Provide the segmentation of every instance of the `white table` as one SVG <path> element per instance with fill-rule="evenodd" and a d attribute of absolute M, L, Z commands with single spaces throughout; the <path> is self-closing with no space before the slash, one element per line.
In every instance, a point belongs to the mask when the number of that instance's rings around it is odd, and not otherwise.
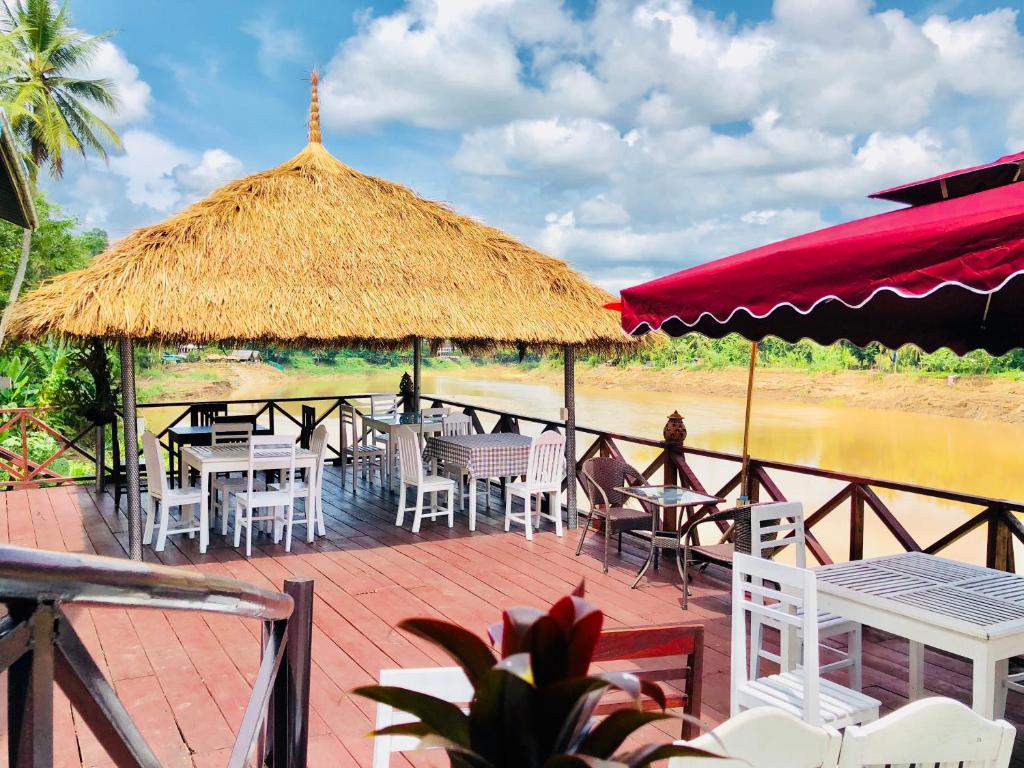
<path fill-rule="evenodd" d="M 397 458 L 397 444 L 395 440 L 395 431 L 399 428 L 405 426 L 424 436 L 437 434 L 443 429 L 443 417 L 437 416 L 424 419 L 417 413 L 392 413 L 375 416 L 368 414 L 361 415 L 363 423 L 363 430 L 374 430 L 387 433 L 387 452 L 384 485 L 394 490 L 396 486 L 393 469 Z"/>
<path fill-rule="evenodd" d="M 923 647 L 928 646 L 968 658 L 973 662 L 973 709 L 980 714 L 991 719 L 1004 702 L 1005 690 L 1003 683 L 1011 656 L 1024 654 L 1024 577 L 915 552 L 817 568 L 819 608 L 910 640 L 909 696 L 912 701 L 923 693 Z"/>
<path fill-rule="evenodd" d="M 438 462 L 451 464 L 464 468 L 468 474 L 469 486 L 469 526 L 471 531 L 475 530 L 476 514 L 476 480 L 496 477 L 509 478 L 526 474 L 532 438 L 526 435 L 511 433 L 478 433 L 467 435 L 454 435 L 428 438 L 424 455 L 431 463 L 436 473 Z M 487 499 L 489 504 L 490 493 L 488 489 Z"/>
<path fill-rule="evenodd" d="M 196 471 L 200 477 L 201 502 L 200 507 L 200 552 L 205 553 L 209 540 L 209 508 L 210 476 L 217 473 L 242 472 L 247 471 L 249 466 L 249 446 L 244 444 L 213 446 L 193 446 L 184 448 L 181 452 L 180 479 L 181 487 L 186 487 L 190 470 Z M 270 447 L 257 452 L 256 466 L 261 470 L 287 469 L 287 455 Z M 297 447 L 295 453 L 295 470 L 305 469 L 310 477 L 318 456 L 310 450 Z"/>

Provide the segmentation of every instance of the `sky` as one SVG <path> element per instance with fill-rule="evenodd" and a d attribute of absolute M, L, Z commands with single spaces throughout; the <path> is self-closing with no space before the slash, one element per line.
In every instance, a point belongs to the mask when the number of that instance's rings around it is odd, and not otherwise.
<path fill-rule="evenodd" d="M 721 256 L 892 207 L 866 199 L 867 193 L 1024 149 L 1024 21 L 1009 0 L 775 0 L 700 0 L 388 0 L 371 5 L 340 0 L 132 0 L 69 0 L 75 25 L 91 33 L 112 32 L 88 72 L 114 81 L 120 109 L 109 117 L 124 141 L 108 160 L 70 158 L 62 180 L 45 182 L 50 195 L 85 228 L 104 227 L 114 239 L 170 215 L 232 179 L 283 163 L 306 144 L 310 69 L 320 67 L 324 143 L 337 158 L 362 172 L 391 179 L 499 228 L 571 264 L 611 291 Z"/>

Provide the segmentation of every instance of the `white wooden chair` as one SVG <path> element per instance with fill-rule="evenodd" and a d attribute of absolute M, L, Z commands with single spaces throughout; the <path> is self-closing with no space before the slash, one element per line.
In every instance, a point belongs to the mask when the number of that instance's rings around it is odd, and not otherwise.
<path fill-rule="evenodd" d="M 370 395 L 370 414 L 375 417 L 392 416 L 398 413 L 400 400 L 399 395 L 388 393 Z M 386 447 L 389 439 L 389 433 L 385 431 L 374 430 L 370 436 L 369 442 L 372 446 L 380 448 Z"/>
<path fill-rule="evenodd" d="M 457 705 L 467 705 L 474 695 L 474 691 L 464 671 L 459 666 L 439 668 L 392 669 L 380 671 L 380 685 L 396 686 L 436 697 Z M 416 750 L 419 746 L 419 739 L 407 736 L 374 736 L 372 768 L 389 768 L 391 754 Z M 385 704 L 377 704 L 375 729 L 379 730 L 392 725 L 404 724 L 418 721 L 414 716 Z"/>
<path fill-rule="evenodd" d="M 235 493 L 234 546 L 239 548 L 242 528 L 246 529 L 246 556 L 251 558 L 252 527 L 258 523 L 272 523 L 275 544 L 279 539 L 280 527 L 293 517 L 295 468 L 295 441 L 288 436 L 253 435 L 248 443 L 249 461 L 245 476 L 247 483 L 245 489 Z M 280 471 L 280 487 L 276 490 L 255 490 L 255 475 L 257 471 L 257 461 L 267 454 L 274 455 L 273 468 Z M 257 514 L 257 510 L 265 510 L 263 514 Z"/>
<path fill-rule="evenodd" d="M 473 429 L 471 416 L 464 413 L 451 413 L 443 417 L 441 432 L 442 436 L 451 436 L 470 435 Z M 443 468 L 444 474 L 453 478 L 457 482 L 459 497 L 459 506 L 462 508 L 466 484 L 469 480 L 468 469 L 447 461 Z"/>
<path fill-rule="evenodd" d="M 193 505 L 200 506 L 202 495 L 198 487 L 178 488 L 170 488 L 165 470 L 163 454 L 157 436 L 148 431 L 143 434 L 142 439 L 147 481 L 147 513 L 143 539 L 149 545 L 152 541 L 158 511 L 159 521 L 155 551 L 162 552 L 165 548 L 167 536 L 171 534 L 187 533 L 191 539 L 198 531 L 203 542 L 202 532 L 208 528 L 208 519 L 195 520 L 193 513 L 189 513 L 188 525 L 186 524 L 183 507 Z M 170 510 L 176 506 L 179 510 L 179 527 L 170 528 Z M 201 551 L 205 551 L 205 547 L 201 545 Z"/>
<path fill-rule="evenodd" d="M 418 436 L 411 427 L 404 426 L 395 429 L 395 439 L 397 444 L 400 469 L 400 482 L 396 526 L 403 526 L 405 512 L 412 510 L 414 514 L 412 532 L 419 532 L 422 519 L 434 519 L 447 515 L 449 528 L 454 526 L 454 501 L 455 483 L 451 478 L 425 473 Z M 437 494 L 442 492 L 448 493 L 447 510 L 438 508 L 437 501 Z M 406 504 L 408 487 L 415 487 L 415 503 L 412 507 Z M 432 498 L 429 512 L 424 512 L 424 500 L 427 493 L 431 494 Z"/>
<path fill-rule="evenodd" d="M 246 443 L 254 432 L 252 423 L 248 422 L 221 422 L 215 420 L 211 426 L 211 444 L 215 446 L 220 445 Z"/>
<path fill-rule="evenodd" d="M 328 439 L 328 432 L 325 424 L 321 424 L 313 431 L 309 445 L 310 451 L 316 455 L 315 464 L 305 480 L 296 479 L 294 483 L 294 499 L 305 499 L 305 515 L 301 518 L 294 517 L 294 511 L 291 518 L 285 520 L 285 549 L 290 552 L 292 526 L 305 524 L 307 533 L 307 543 L 311 543 L 316 535 L 325 536 L 325 528 L 322 503 L 322 487 Z M 268 487 L 272 490 L 282 490 L 281 483 L 273 483 Z"/>
<path fill-rule="evenodd" d="M 829 725 L 836 728 L 872 721 L 878 717 L 880 701 L 820 677 L 816 577 L 814 571 L 737 553 L 733 561 L 732 601 L 731 715 L 758 706 L 773 706 L 787 711 L 812 725 Z M 802 666 L 761 678 L 755 668 L 748 671 L 747 614 L 776 622 L 783 626 L 783 632 L 798 633 L 803 637 Z"/>
<path fill-rule="evenodd" d="M 778 551 L 791 546 L 794 550 L 796 567 L 806 568 L 806 541 L 803 506 L 800 502 L 776 502 L 750 505 L 751 555 L 772 560 Z M 846 653 L 829 645 L 821 645 L 822 651 L 839 658 L 819 667 L 821 673 L 841 669 L 849 669 L 849 687 L 858 691 L 862 689 L 862 628 L 859 623 L 824 611 L 818 611 L 818 641 L 837 636 L 847 635 L 847 648 Z M 751 618 L 750 639 L 750 662 L 753 676 L 760 674 L 760 661 L 766 659 L 778 663 L 782 669 L 791 669 L 796 665 L 791 655 L 797 650 L 790 647 L 781 623 L 755 613 Z M 764 650 L 764 630 L 765 625 L 779 631 L 782 651 L 779 656 Z"/>
<path fill-rule="evenodd" d="M 837 768 L 842 737 L 836 729 L 829 726 L 811 726 L 790 713 L 770 707 L 758 707 L 740 713 L 726 721 L 710 732 L 688 742 L 678 742 L 729 756 L 725 761 L 709 761 L 705 758 L 688 757 L 671 759 L 668 764 L 669 768 L 784 768 Z"/>
<path fill-rule="evenodd" d="M 868 725 L 850 727 L 845 731 L 839 761 L 840 768 L 902 768 L 906 766 L 958 766 L 962 768 L 1006 768 L 1010 762 L 1016 731 L 1012 725 L 1003 720 L 994 721 L 988 720 L 957 701 L 940 697 L 930 697 L 913 702 Z"/>
<path fill-rule="evenodd" d="M 426 435 L 424 431 L 424 426 L 426 421 L 439 418 L 443 420 L 449 414 L 449 409 L 441 407 L 420 408 L 420 420 L 418 430 L 421 447 L 425 449 L 426 443 Z"/>
<path fill-rule="evenodd" d="M 229 520 L 231 513 L 231 495 L 247 488 L 247 481 L 244 475 L 223 474 L 213 477 L 211 484 L 211 504 L 214 524 L 219 517 L 221 521 L 221 535 L 228 535 Z M 250 422 L 222 422 L 214 421 L 211 427 L 211 444 L 215 446 L 247 444 L 252 435 L 253 427 Z M 253 486 L 257 490 L 266 490 L 264 481 L 256 481 Z"/>
<path fill-rule="evenodd" d="M 343 403 L 340 407 L 341 456 L 348 461 L 351 467 L 353 494 L 356 490 L 357 472 L 361 470 L 364 477 L 368 474 L 371 485 L 373 471 L 377 472 L 382 488 L 384 484 L 384 466 L 386 459 L 386 447 L 376 447 L 368 430 L 364 429 L 357 411 L 351 404 Z M 342 466 L 342 486 L 345 484 L 345 467 Z"/>
<path fill-rule="evenodd" d="M 532 540 L 532 499 L 537 496 L 537 526 L 541 517 L 555 522 L 556 536 L 563 536 L 560 501 L 561 487 L 566 465 L 564 435 L 549 430 L 533 440 L 530 449 L 526 479 L 509 483 L 506 487 L 505 506 L 505 530 L 509 531 L 512 522 L 522 523 L 525 528 L 526 540 Z M 523 498 L 524 508 L 522 515 L 512 512 L 512 502 L 515 497 Z M 549 498 L 549 513 L 541 512 L 541 496 L 546 494 Z"/>

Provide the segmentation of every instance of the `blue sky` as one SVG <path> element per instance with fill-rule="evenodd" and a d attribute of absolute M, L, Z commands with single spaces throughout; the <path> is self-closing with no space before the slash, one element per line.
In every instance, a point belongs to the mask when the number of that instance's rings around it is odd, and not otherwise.
<path fill-rule="evenodd" d="M 851 0 L 779 0 L 775 2 L 688 2 L 684 0 L 420 0 L 362 3 L 292 0 L 288 3 L 178 0 L 70 0 L 76 25 L 90 32 L 117 31 L 91 69 L 117 82 L 122 108 L 112 119 L 125 141 L 108 163 L 70 161 L 63 181 L 47 183 L 52 195 L 86 226 L 103 226 L 115 237 L 166 217 L 230 179 L 279 164 L 305 144 L 309 69 L 322 67 L 325 144 L 337 157 L 359 170 L 393 179 L 508 231 L 541 249 L 565 258 L 611 290 L 718 256 L 882 209 L 863 196 L 885 186 L 1024 148 L 1024 21 L 1005 0 L 914 2 Z"/>

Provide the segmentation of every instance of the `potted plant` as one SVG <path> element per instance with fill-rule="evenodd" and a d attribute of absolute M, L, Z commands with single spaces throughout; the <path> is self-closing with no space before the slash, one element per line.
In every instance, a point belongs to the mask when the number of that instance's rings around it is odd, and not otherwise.
<path fill-rule="evenodd" d="M 603 613 L 582 598 L 582 584 L 574 593 L 557 601 L 547 612 L 523 607 L 505 610 L 501 627 L 492 628 L 491 634 L 500 646 L 500 659 L 480 637 L 456 625 L 435 619 L 408 619 L 398 626 L 441 647 L 463 668 L 475 692 L 467 711 L 439 698 L 397 687 L 371 686 L 356 688 L 354 693 L 417 716 L 419 722 L 390 726 L 373 734 L 419 737 L 422 746 L 446 748 L 453 768 L 636 768 L 675 756 L 719 757 L 706 751 L 682 745 L 654 744 L 623 750 L 622 745 L 629 736 L 648 723 L 675 717 L 664 712 L 665 695 L 659 686 L 629 673 L 613 672 L 590 673 L 589 667 L 603 624 Z M 624 691 L 637 703 L 645 695 L 660 703 L 661 713 L 624 708 L 595 723 L 592 716 L 601 698 L 610 688 Z"/>

